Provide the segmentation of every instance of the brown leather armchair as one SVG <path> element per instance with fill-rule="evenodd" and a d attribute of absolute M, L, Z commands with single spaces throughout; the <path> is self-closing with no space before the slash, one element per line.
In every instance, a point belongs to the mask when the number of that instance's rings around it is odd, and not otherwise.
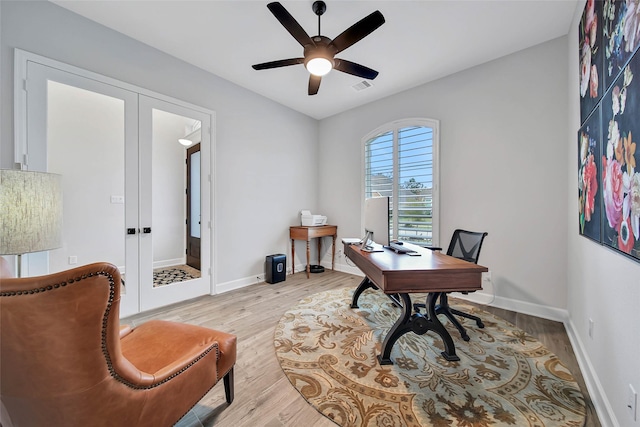
<path fill-rule="evenodd" d="M 223 377 L 227 403 L 233 401 L 233 369 L 236 359 L 236 336 L 193 325 L 153 320 L 134 328 L 119 328 L 120 274 L 116 267 L 107 263 L 97 263 L 70 270 L 45 276 L 17 279 L 0 277 L 0 397 L 1 401 L 0 422 L 2 426 L 169 426 L 177 422 Z M 8 272 L 7 268 L 0 268 L 0 274 Z"/>

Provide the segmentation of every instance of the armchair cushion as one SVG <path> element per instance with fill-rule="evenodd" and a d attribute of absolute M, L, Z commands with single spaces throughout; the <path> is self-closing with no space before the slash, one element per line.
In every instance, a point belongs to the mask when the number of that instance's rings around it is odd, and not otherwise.
<path fill-rule="evenodd" d="M 223 361 L 224 365 L 217 364 L 216 381 L 226 374 L 233 365 L 236 357 L 235 350 L 235 336 L 218 331 L 193 325 L 156 320 L 151 320 L 135 328 L 121 340 L 122 355 L 139 370 L 150 375 L 153 379 L 150 384 L 159 382 L 179 373 L 200 358 L 205 356 L 210 352 L 215 352 L 215 357 L 218 362 Z"/>

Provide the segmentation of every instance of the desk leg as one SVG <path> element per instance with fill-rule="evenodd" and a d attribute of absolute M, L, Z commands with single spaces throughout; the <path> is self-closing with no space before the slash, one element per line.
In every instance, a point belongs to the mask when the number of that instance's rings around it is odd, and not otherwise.
<path fill-rule="evenodd" d="M 426 302 L 429 317 L 428 322 L 428 326 L 424 332 L 415 331 L 417 333 L 422 334 L 428 330 L 431 330 L 437 333 L 443 341 L 445 347 L 445 351 L 441 352 L 442 356 L 448 361 L 458 361 L 461 359 L 456 355 L 455 346 L 451 336 L 439 320 L 436 313 L 436 302 L 440 296 L 441 292 L 434 292 L 428 294 Z M 417 317 L 422 315 L 418 315 Z"/>
<path fill-rule="evenodd" d="M 382 348 L 382 354 L 377 356 L 380 365 L 388 365 L 393 364 L 390 358 L 390 354 L 393 346 L 399 337 L 413 330 L 411 329 L 411 302 L 409 294 L 405 293 L 397 294 L 402 300 L 402 311 L 400 316 L 385 337 Z"/>
<path fill-rule="evenodd" d="M 446 329 L 438 319 L 435 310 L 435 305 L 440 293 L 437 292 L 433 293 L 429 293 L 426 302 L 429 318 L 418 313 L 411 315 L 412 306 L 409 294 L 404 293 L 388 295 L 391 300 L 397 303 L 399 296 L 402 311 L 399 318 L 387 334 L 383 343 L 382 352 L 378 357 L 380 365 L 394 364 L 390 358 L 391 351 L 397 339 L 408 332 L 412 331 L 418 335 L 422 335 L 429 331 L 433 331 L 439 335 L 443 341 L 445 349 L 441 354 L 447 361 L 458 361 L 461 359 L 456 355 L 454 342 Z"/>
<path fill-rule="evenodd" d="M 317 238 L 318 242 L 318 265 L 321 265 L 321 249 L 322 237 L 318 237 L 320 238 Z"/>
<path fill-rule="evenodd" d="M 295 248 L 294 239 L 291 239 L 291 258 L 292 276 L 295 272 L 295 259 L 294 261 Z"/>
<path fill-rule="evenodd" d="M 332 270 L 334 270 L 335 258 L 335 248 L 336 238 L 336 234 L 332 235 Z"/>
<path fill-rule="evenodd" d="M 352 298 L 352 302 L 349 308 L 359 308 L 357 303 L 360 296 L 365 290 L 371 288 L 378 289 L 373 282 L 370 281 L 368 277 L 365 277 L 360 284 L 355 290 Z"/>
<path fill-rule="evenodd" d="M 308 279 L 310 276 L 310 242 L 308 238 L 306 241 L 306 273 Z"/>

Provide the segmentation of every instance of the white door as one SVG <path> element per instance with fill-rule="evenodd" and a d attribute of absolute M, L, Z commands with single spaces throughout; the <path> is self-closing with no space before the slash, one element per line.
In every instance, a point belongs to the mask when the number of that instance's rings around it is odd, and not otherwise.
<path fill-rule="evenodd" d="M 122 317 L 198 296 L 211 293 L 211 190 L 211 137 L 212 113 L 198 110 L 178 101 L 174 103 L 139 94 L 127 84 L 124 89 L 114 80 L 49 60 L 46 65 L 36 61 L 25 61 L 25 145 L 16 144 L 16 151 L 27 154 L 20 161 L 26 169 L 52 172 L 62 174 L 64 212 L 63 247 L 43 254 L 32 254 L 27 257 L 27 274 L 31 275 L 64 270 L 93 262 L 106 261 L 116 265 L 124 277 L 120 310 Z M 178 139 L 193 138 L 197 133 L 198 155 L 189 155 Z M 194 268 L 186 265 L 186 247 L 188 243 L 199 258 Z M 186 188 L 191 190 L 190 198 L 186 198 Z"/>
<path fill-rule="evenodd" d="M 31 254 L 28 266 L 30 275 L 59 271 L 94 262 L 106 261 L 118 266 L 124 278 L 120 311 L 123 316 L 139 312 L 138 282 L 139 278 L 138 263 L 139 244 L 137 231 L 138 227 L 138 94 L 71 73 L 33 62 L 27 62 L 26 105 L 27 155 L 23 162 L 28 170 L 47 171 L 62 175 L 63 189 L 63 247 L 44 254 Z M 127 228 L 136 234 L 127 234 Z"/>
<path fill-rule="evenodd" d="M 211 237 L 211 188 L 210 175 L 203 172 L 210 171 L 211 147 L 211 115 L 179 105 L 140 95 L 140 102 L 140 220 L 142 231 L 140 238 L 140 307 L 142 311 L 211 293 L 210 259 Z M 187 254 L 196 254 L 199 262 L 189 262 Z M 200 148 L 196 155 L 188 153 L 198 144 Z"/>

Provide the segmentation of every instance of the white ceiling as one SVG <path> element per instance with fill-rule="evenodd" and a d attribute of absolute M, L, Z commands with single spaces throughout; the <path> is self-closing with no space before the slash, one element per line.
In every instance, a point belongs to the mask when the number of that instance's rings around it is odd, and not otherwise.
<path fill-rule="evenodd" d="M 308 74 L 303 65 L 268 70 L 254 71 L 251 64 L 302 56 L 302 48 L 267 9 L 267 1 L 238 1 L 206 0 L 194 1 L 140 0 L 130 1 L 100 0 L 51 0 L 56 4 L 314 118 L 320 119 L 567 34 L 578 0 L 462 0 L 364 1 L 327 0 L 327 11 L 322 17 L 322 34 L 332 39 L 350 26 L 375 10 L 380 10 L 387 21 L 381 27 L 337 56 L 372 68 L 380 72 L 370 88 L 358 92 L 351 87 L 361 82 L 361 78 L 335 71 L 324 77 L 317 95 L 307 96 Z M 311 8 L 312 0 L 283 0 L 282 4 L 311 37 L 317 33 L 317 18 Z"/>

